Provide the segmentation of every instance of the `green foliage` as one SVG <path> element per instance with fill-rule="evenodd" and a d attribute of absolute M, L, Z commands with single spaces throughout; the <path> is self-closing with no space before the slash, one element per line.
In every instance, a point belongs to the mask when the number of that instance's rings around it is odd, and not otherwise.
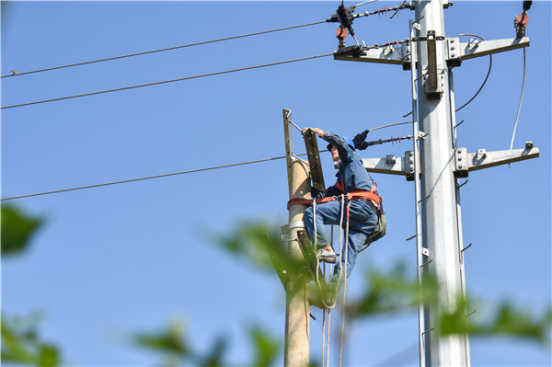
<path fill-rule="evenodd" d="M 154 333 L 142 334 L 138 334 L 133 337 L 135 344 L 143 348 L 144 348 L 168 354 L 180 358 L 187 358 L 193 356 L 187 342 L 182 338 L 182 329 L 179 323 L 172 322 L 167 329 Z"/>
<path fill-rule="evenodd" d="M 277 357 L 279 352 L 281 348 L 281 344 L 280 340 L 276 339 L 270 337 L 268 333 L 262 330 L 257 324 L 249 328 L 249 335 L 253 345 L 254 346 L 255 356 L 252 366 L 269 366 L 274 365 L 274 362 Z"/>
<path fill-rule="evenodd" d="M 470 317 L 467 317 L 465 313 L 465 302 L 460 300 L 456 309 L 451 312 L 446 312 L 442 313 L 440 323 L 440 335 L 447 335 L 461 333 L 468 333 L 472 336 L 497 336 L 501 335 L 519 337 L 529 340 L 533 340 L 546 346 L 549 346 L 548 334 L 551 326 L 551 322 L 549 317 L 550 311 L 547 311 L 543 317 L 536 317 L 526 310 L 519 309 L 508 302 L 503 302 L 494 313 L 494 318 L 481 322 L 470 321 Z"/>
<path fill-rule="evenodd" d="M 2 205 L 1 210 L 1 232 L 2 256 L 9 255 L 21 252 L 27 248 L 31 237 L 42 223 L 42 220 L 37 218 L 33 218 L 25 214 L 20 210 L 12 206 Z"/>
<path fill-rule="evenodd" d="M 432 305 L 440 316 L 436 331 L 442 335 L 468 333 L 474 336 L 488 336 L 508 335 L 537 341 L 545 344 L 549 342 L 547 338 L 552 322 L 552 311 L 548 311 L 543 317 L 537 317 L 528 312 L 517 309 L 510 303 L 504 302 L 497 310 L 493 320 L 476 321 L 466 315 L 467 301 L 461 297 L 457 300 L 456 305 L 452 310 L 440 303 L 440 288 L 437 279 L 430 274 L 424 274 L 422 285 L 418 285 L 417 276 L 407 272 L 406 263 L 399 263 L 386 273 L 373 268 L 366 276 L 367 292 L 355 299 L 348 297 L 346 305 L 347 317 L 349 321 L 380 315 L 412 311 L 417 304 Z M 219 246 L 236 256 L 250 261 L 264 269 L 295 271 L 301 271 L 305 264 L 290 261 L 287 256 L 279 238 L 278 231 L 264 224 L 249 223 L 241 226 L 230 236 L 220 238 Z"/>
<path fill-rule="evenodd" d="M 187 342 L 182 329 L 178 324 L 172 323 L 167 329 L 160 332 L 148 333 L 140 333 L 133 337 L 136 345 L 164 355 L 167 359 L 166 366 L 181 366 L 185 364 L 201 367 L 219 367 L 232 365 L 236 365 L 225 360 L 224 356 L 228 346 L 228 342 L 226 338 L 218 336 L 214 341 L 207 352 L 203 353 L 193 350 Z M 267 332 L 257 325 L 252 325 L 248 330 L 248 334 L 252 347 L 252 360 L 238 365 L 255 366 L 267 366 L 274 365 L 274 362 L 281 350 L 281 343 L 279 339 L 271 337 Z"/>
<path fill-rule="evenodd" d="M 1 322 L 1 334 L 2 338 L 1 357 L 4 362 L 10 362 L 19 364 L 34 365 L 42 367 L 54 367 L 60 365 L 60 353 L 57 347 L 39 340 L 37 329 L 37 325 L 40 317 L 36 314 L 28 316 L 7 318 L 3 314 Z M 27 249 L 30 239 L 42 223 L 41 219 L 33 218 L 27 215 L 20 210 L 12 206 L 2 205 L 1 210 L 1 234 L 2 256 L 20 253 Z"/>
<path fill-rule="evenodd" d="M 233 256 L 251 263 L 258 268 L 273 273 L 275 269 L 278 274 L 285 274 L 298 273 L 303 271 L 305 266 L 304 262 L 291 259 L 287 256 L 285 246 L 281 240 L 279 230 L 263 223 L 252 223 L 238 226 L 236 230 L 229 235 L 222 235 L 217 238 L 215 244 L 221 249 L 227 252 Z"/>
<path fill-rule="evenodd" d="M 41 367 L 55 367 L 60 365 L 60 354 L 57 348 L 50 344 L 42 342 L 38 339 L 37 326 L 38 318 L 33 315 L 25 318 L 17 317 L 9 319 L 2 317 L 1 333 L 2 337 L 2 345 L 1 354 L 3 362 L 9 362 L 30 365 L 35 365 Z"/>
<path fill-rule="evenodd" d="M 347 299 L 347 313 L 348 317 L 355 318 L 367 317 L 390 313 L 406 312 L 412 310 L 412 307 L 421 303 L 426 304 L 436 304 L 438 299 L 438 283 L 434 277 L 430 275 L 425 275 L 421 288 L 418 284 L 417 277 L 408 274 L 405 262 L 399 262 L 386 273 L 374 268 L 365 276 L 367 292 L 355 299 Z"/>
<path fill-rule="evenodd" d="M 226 351 L 228 346 L 228 342 L 226 338 L 219 336 L 215 341 L 210 349 L 202 359 L 198 365 L 204 367 L 221 367 L 225 366 L 224 359 L 224 354 Z"/>

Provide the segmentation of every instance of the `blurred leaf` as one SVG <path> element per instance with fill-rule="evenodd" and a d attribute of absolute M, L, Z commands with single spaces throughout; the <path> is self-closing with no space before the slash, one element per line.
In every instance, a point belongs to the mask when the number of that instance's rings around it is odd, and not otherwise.
<path fill-rule="evenodd" d="M 36 365 L 42 367 L 55 367 L 60 365 L 59 351 L 55 346 L 41 342 L 37 335 L 36 327 L 37 319 L 35 314 L 24 318 L 20 317 L 9 318 L 2 317 L 2 323 L 1 327 L 2 341 L 1 357 L 4 362 L 10 362 L 31 365 Z"/>
<path fill-rule="evenodd" d="M 473 336 L 493 336 L 506 335 L 523 338 L 536 341 L 545 345 L 549 345 L 548 335 L 551 325 L 548 319 L 549 312 L 548 310 L 542 318 L 535 317 L 526 310 L 515 309 L 513 305 L 509 302 L 503 302 L 495 313 L 495 318 L 489 321 L 477 323 L 469 321 L 464 312 L 464 305 L 460 304 L 454 312 L 445 313 L 441 316 L 440 329 L 441 334 L 445 335 L 459 333 L 469 333 Z"/>
<path fill-rule="evenodd" d="M 41 367 L 53 367 L 58 366 L 60 362 L 59 359 L 59 355 L 58 351 L 55 347 L 51 345 L 44 344 L 40 346 L 38 365 Z"/>
<path fill-rule="evenodd" d="M 249 330 L 249 334 L 254 347 L 255 353 L 255 358 L 254 363 L 250 364 L 253 366 L 270 366 L 274 365 L 275 360 L 279 354 L 280 350 L 281 343 L 279 339 L 270 337 L 269 334 L 264 331 L 257 325 L 253 325 Z"/>
<path fill-rule="evenodd" d="M 235 257 L 244 259 L 262 269 L 272 272 L 275 270 L 279 273 L 295 273 L 302 272 L 304 267 L 304 262 L 291 259 L 286 255 L 286 248 L 280 238 L 280 232 L 279 228 L 260 223 L 244 223 L 237 228 L 234 232 L 229 235 L 221 235 L 215 241 L 219 248 L 223 249 Z"/>
<path fill-rule="evenodd" d="M 399 262 L 387 273 L 383 273 L 375 269 L 371 269 L 366 278 L 367 285 L 365 294 L 356 299 L 351 299 L 347 301 L 347 309 L 348 317 L 355 318 L 372 316 L 385 313 L 394 313 L 408 311 L 420 302 L 424 303 L 434 303 L 438 295 L 437 283 L 433 277 L 429 276 L 425 276 L 422 287 L 418 286 L 417 278 L 413 278 L 411 275 L 407 274 L 405 263 Z"/>
<path fill-rule="evenodd" d="M 172 354 L 181 358 L 185 358 L 189 357 L 193 354 L 183 337 L 180 326 L 174 321 L 167 329 L 157 333 L 145 334 L 138 334 L 134 336 L 134 341 L 138 346 L 150 349 L 162 353 Z"/>
<path fill-rule="evenodd" d="M 21 252 L 27 248 L 30 239 L 33 234 L 41 224 L 42 220 L 37 218 L 33 218 L 25 214 L 20 210 L 12 206 L 2 205 L 1 210 L 1 235 L 2 255 L 9 255 Z"/>
<path fill-rule="evenodd" d="M 203 367 L 222 367 L 226 365 L 223 361 L 223 357 L 228 345 L 228 340 L 224 337 L 218 337 L 212 347 L 210 351 L 202 359 L 201 363 L 198 364 Z"/>

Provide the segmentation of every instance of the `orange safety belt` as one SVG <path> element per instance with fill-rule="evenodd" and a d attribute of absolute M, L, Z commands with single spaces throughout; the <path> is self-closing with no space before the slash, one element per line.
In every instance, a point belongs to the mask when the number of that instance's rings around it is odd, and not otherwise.
<path fill-rule="evenodd" d="M 351 192 L 346 194 L 348 200 L 360 198 L 371 200 L 378 209 L 380 204 L 384 199 L 376 193 L 376 185 L 373 186 L 371 191 L 361 190 Z M 311 205 L 314 200 L 318 204 L 328 202 L 335 200 L 334 196 L 329 197 L 318 199 L 309 199 L 291 198 L 288 202 L 287 206 L 288 210 L 293 205 Z"/>

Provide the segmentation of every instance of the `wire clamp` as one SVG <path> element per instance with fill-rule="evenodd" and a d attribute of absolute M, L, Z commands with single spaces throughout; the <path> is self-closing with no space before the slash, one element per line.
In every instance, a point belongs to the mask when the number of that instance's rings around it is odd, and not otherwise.
<path fill-rule="evenodd" d="M 452 68 L 461 66 L 462 62 L 461 55 L 460 41 L 458 37 L 454 38 L 447 38 L 448 54 L 447 61 L 446 59 L 447 66 Z"/>
<path fill-rule="evenodd" d="M 426 138 L 429 134 L 424 132 L 420 130 L 419 132 L 418 130 L 418 139 L 422 139 L 421 140 L 425 139 L 425 136 Z"/>
<path fill-rule="evenodd" d="M 454 170 L 455 177 L 459 177 L 463 178 L 468 177 L 468 172 L 469 166 L 467 148 L 458 148 L 453 151 L 453 158 L 455 163 Z"/>

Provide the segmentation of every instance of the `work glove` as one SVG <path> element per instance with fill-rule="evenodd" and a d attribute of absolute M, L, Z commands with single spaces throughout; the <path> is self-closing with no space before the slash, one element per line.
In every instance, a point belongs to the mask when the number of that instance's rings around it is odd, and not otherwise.
<path fill-rule="evenodd" d="M 369 130 L 365 130 L 364 132 L 358 134 L 353 138 L 353 142 L 356 150 L 365 150 L 368 146 L 367 142 L 365 140 L 369 132 Z"/>

